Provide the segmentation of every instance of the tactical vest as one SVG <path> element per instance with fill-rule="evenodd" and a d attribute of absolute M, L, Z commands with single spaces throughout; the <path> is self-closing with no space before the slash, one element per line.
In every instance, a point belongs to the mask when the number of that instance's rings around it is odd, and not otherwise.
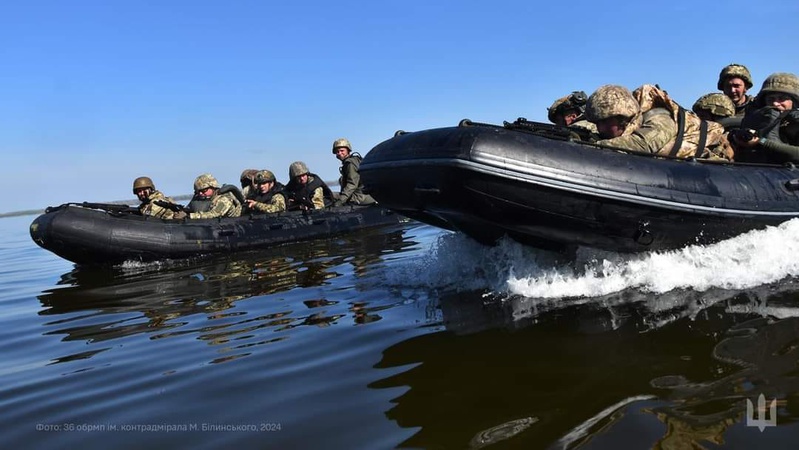
<path fill-rule="evenodd" d="M 272 199 L 275 195 L 281 195 L 285 197 L 284 191 L 285 187 L 282 183 L 275 181 L 274 186 L 268 192 L 264 193 L 260 193 L 260 191 L 250 196 L 250 200 L 260 203 L 270 203 Z"/>
<path fill-rule="evenodd" d="M 309 172 L 310 181 L 304 185 L 298 184 L 294 178 L 284 187 L 284 193 L 290 201 L 288 208 L 291 209 L 297 208 L 302 205 L 313 207 L 313 200 L 312 202 L 313 193 L 317 188 L 322 187 L 325 201 L 325 207 L 334 201 L 332 192 L 328 186 L 315 174 Z"/>
<path fill-rule="evenodd" d="M 355 172 L 359 171 L 359 167 L 362 160 L 361 155 L 356 152 L 354 152 L 347 158 L 342 161 L 342 165 L 338 168 L 341 175 L 339 179 L 339 185 L 343 188 L 346 182 L 343 176 L 347 173 L 346 169 L 348 165 L 354 166 Z M 357 194 L 362 194 L 363 184 L 359 183 L 354 193 Z"/>
<path fill-rule="evenodd" d="M 799 110 L 781 111 L 771 106 L 766 106 L 756 109 L 750 109 L 741 122 L 741 128 L 755 130 L 760 138 L 776 141 L 791 145 L 799 145 Z M 762 148 L 756 146 L 751 148 L 742 148 L 736 151 L 736 160 L 741 162 L 760 163 L 784 163 L 790 160 L 779 161 L 780 157 L 772 152 L 767 152 Z"/>
<path fill-rule="evenodd" d="M 205 198 L 201 198 L 196 195 L 195 194 L 185 209 L 189 212 L 207 212 L 211 210 L 211 201 L 212 197 Z M 218 189 L 215 195 L 222 195 L 230 192 L 236 206 L 243 206 L 246 202 L 239 188 L 233 185 L 225 184 L 220 188 Z"/>

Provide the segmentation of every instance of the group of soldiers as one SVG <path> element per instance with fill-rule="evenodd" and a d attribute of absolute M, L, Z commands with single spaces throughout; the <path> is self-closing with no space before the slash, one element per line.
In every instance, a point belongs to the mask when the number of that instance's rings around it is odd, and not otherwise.
<path fill-rule="evenodd" d="M 276 180 L 274 173 L 269 170 L 248 169 L 243 171 L 240 178 L 241 188 L 227 184 L 221 185 L 213 175 L 206 173 L 197 177 L 194 182 L 194 195 L 188 205 L 184 207 L 157 190 L 150 177 L 137 177 L 133 183 L 133 192 L 140 201 L 139 212 L 143 215 L 175 220 L 235 217 L 245 214 L 276 213 L 289 210 L 303 210 L 322 209 L 328 206 L 340 206 L 348 204 L 367 205 L 376 203 L 372 197 L 364 193 L 358 169 L 362 158 L 357 152 L 353 152 L 350 142 L 345 138 L 334 140 L 332 152 L 340 162 L 339 193 L 334 193 L 320 177 L 310 171 L 303 161 L 294 161 L 289 168 L 289 182 L 285 185 Z"/>
<path fill-rule="evenodd" d="M 754 85 L 749 69 L 742 64 L 729 64 L 721 70 L 717 84 L 718 91 L 704 95 L 693 104 L 691 112 L 684 109 L 657 85 L 644 85 L 631 92 L 625 87 L 617 85 L 603 85 L 588 97 L 583 91 L 577 91 L 556 100 L 548 110 L 548 119 L 557 125 L 571 128 L 577 138 L 599 144 L 633 151 L 686 158 L 707 158 L 759 163 L 799 163 L 799 77 L 791 73 L 779 72 L 768 75 L 756 97 L 747 93 Z"/>

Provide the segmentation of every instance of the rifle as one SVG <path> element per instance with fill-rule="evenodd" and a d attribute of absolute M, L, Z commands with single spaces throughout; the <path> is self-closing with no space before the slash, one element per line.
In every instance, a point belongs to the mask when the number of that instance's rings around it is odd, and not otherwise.
<path fill-rule="evenodd" d="M 104 210 L 111 213 L 133 213 L 138 214 L 138 208 L 130 206 L 126 204 L 105 203 L 80 202 L 82 203 L 68 203 L 65 205 L 75 205 L 93 209 L 99 209 Z"/>
<path fill-rule="evenodd" d="M 185 211 L 186 207 L 182 205 L 169 202 L 162 200 L 155 200 L 153 203 L 158 206 L 162 207 L 171 211 L 176 212 Z"/>

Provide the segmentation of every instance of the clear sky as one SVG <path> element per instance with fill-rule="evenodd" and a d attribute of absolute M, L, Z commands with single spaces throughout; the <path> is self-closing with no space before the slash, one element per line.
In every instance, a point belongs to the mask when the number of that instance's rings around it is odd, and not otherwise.
<path fill-rule="evenodd" d="M 302 160 L 325 180 L 336 180 L 339 164 L 330 151 L 334 139 L 346 136 L 361 155 L 396 132 L 456 125 L 460 119 L 497 123 L 522 117 L 546 122 L 546 109 L 554 99 L 577 89 L 590 93 L 601 84 L 622 84 L 632 89 L 644 83 L 657 83 L 688 109 L 699 96 L 715 90 L 720 68 L 732 62 L 747 64 L 755 80 L 754 94 L 769 73 L 781 71 L 799 73 L 797 56 L 799 4 L 796 0 L 748 1 L 489 1 L 381 0 L 375 1 L 113 0 L 33 1 L 6 1 L 0 8 L 0 187 L 3 191 L 0 213 L 45 207 L 71 201 L 107 201 L 132 199 L 132 179 L 147 174 L 166 195 L 190 194 L 195 176 L 210 171 L 222 182 L 236 184 L 243 168 L 269 168 L 285 183 L 291 161 Z"/>

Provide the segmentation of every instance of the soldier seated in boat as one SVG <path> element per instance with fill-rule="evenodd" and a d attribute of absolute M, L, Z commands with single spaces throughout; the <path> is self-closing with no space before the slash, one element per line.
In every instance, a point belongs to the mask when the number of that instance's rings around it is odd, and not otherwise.
<path fill-rule="evenodd" d="M 741 129 L 733 133 L 733 137 L 736 147 L 736 161 L 767 163 L 799 163 L 799 77 L 791 73 L 774 73 L 764 80 L 760 92 L 746 113 L 741 124 Z"/>
<path fill-rule="evenodd" d="M 613 85 L 600 86 L 589 98 L 586 109 L 586 115 L 590 121 L 596 123 L 601 139 L 596 144 L 605 145 L 640 152 L 683 158 L 706 158 L 730 160 L 733 156 L 733 150 L 724 132 L 724 128 L 721 124 L 702 120 L 692 112 L 687 111 L 669 97 L 667 92 L 655 85 L 645 84 L 636 89 L 633 93 L 621 86 Z"/>
<path fill-rule="evenodd" d="M 257 193 L 257 190 L 254 183 L 254 179 L 256 175 L 259 171 L 256 169 L 246 169 L 241 173 L 240 180 L 241 190 L 242 194 L 245 199 L 249 198 Z"/>
<path fill-rule="evenodd" d="M 284 191 L 287 195 L 289 201 L 288 205 L 288 209 L 299 209 L 303 210 L 318 209 L 322 209 L 330 204 L 334 201 L 332 191 L 320 177 L 310 172 L 306 164 L 301 161 L 296 161 L 291 164 L 289 169 L 290 181 L 285 187 Z"/>
<path fill-rule="evenodd" d="M 247 210 L 251 212 L 262 213 L 273 213 L 285 211 L 287 208 L 285 194 L 283 193 L 284 185 L 277 181 L 273 173 L 268 170 L 257 171 L 254 180 L 255 188 L 251 197 L 246 199 Z"/>
<path fill-rule="evenodd" d="M 361 155 L 356 152 L 352 152 L 352 147 L 349 141 L 345 138 L 341 138 L 334 141 L 332 151 L 336 158 L 341 161 L 341 165 L 339 169 L 341 175 L 339 179 L 340 191 L 332 206 L 340 206 L 346 204 L 368 205 L 376 202 L 370 195 L 363 193 L 363 185 L 360 179 L 359 168 L 362 159 Z"/>
<path fill-rule="evenodd" d="M 717 84 L 717 88 L 722 91 L 729 98 L 730 98 L 735 106 L 735 117 L 743 117 L 747 107 L 755 97 L 746 94 L 748 90 L 753 86 L 752 78 L 750 72 L 746 66 L 739 64 L 731 64 L 724 67 L 720 73 Z"/>
<path fill-rule="evenodd" d="M 190 211 L 188 214 L 182 211 L 175 214 L 175 219 L 182 219 L 186 217 L 193 219 L 200 219 L 230 217 L 237 217 L 241 215 L 244 200 L 240 192 L 236 186 L 228 185 L 221 186 L 213 175 L 207 173 L 199 176 L 195 179 L 194 186 L 194 196 L 188 207 Z"/>
<path fill-rule="evenodd" d="M 548 119 L 553 123 L 560 126 L 583 128 L 588 130 L 593 133 L 597 132 L 596 126 L 585 118 L 585 109 L 587 101 L 587 97 L 584 91 L 575 91 L 570 94 L 556 100 L 548 109 Z"/>
<path fill-rule="evenodd" d="M 177 205 L 172 199 L 166 196 L 155 188 L 154 184 L 149 177 L 137 177 L 133 183 L 133 192 L 137 197 L 141 203 L 138 208 L 139 212 L 143 215 L 147 216 L 151 216 L 164 219 L 172 219 L 174 215 L 174 211 L 158 204 L 163 202 Z"/>

